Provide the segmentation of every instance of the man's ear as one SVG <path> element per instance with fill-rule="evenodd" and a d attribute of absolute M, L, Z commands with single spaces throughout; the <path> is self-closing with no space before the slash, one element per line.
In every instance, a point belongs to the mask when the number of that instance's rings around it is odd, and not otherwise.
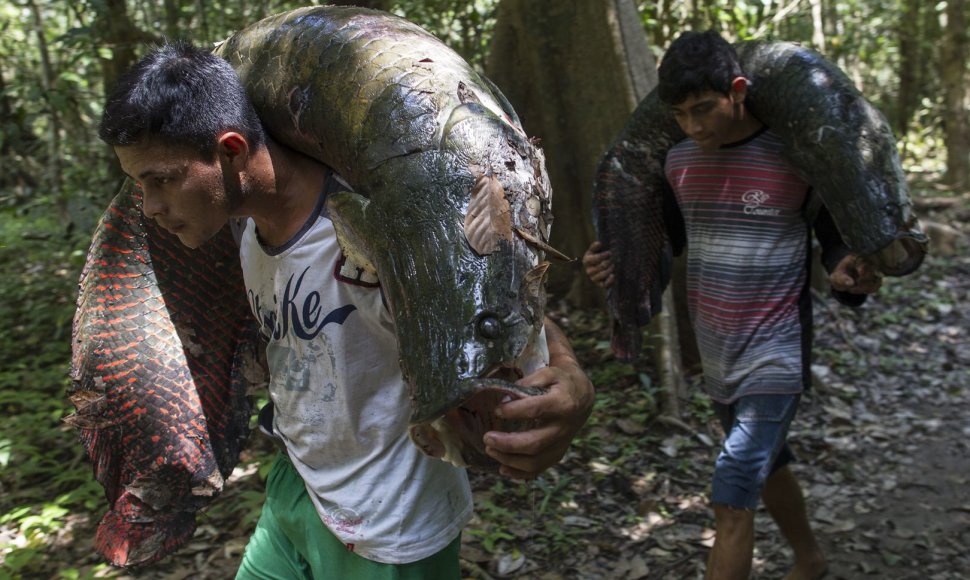
<path fill-rule="evenodd" d="M 233 166 L 238 170 L 242 170 L 249 156 L 250 148 L 248 141 L 244 136 L 236 132 L 229 131 L 221 135 L 217 142 L 217 154 L 221 160 Z"/>
<path fill-rule="evenodd" d="M 733 104 L 739 104 L 743 102 L 745 98 L 749 81 L 745 77 L 739 76 L 734 79 L 731 84 L 731 93 L 730 91 L 731 99 Z"/>

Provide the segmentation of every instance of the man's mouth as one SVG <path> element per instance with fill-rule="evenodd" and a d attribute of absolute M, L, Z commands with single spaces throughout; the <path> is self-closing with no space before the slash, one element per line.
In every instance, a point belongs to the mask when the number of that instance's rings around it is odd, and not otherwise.
<path fill-rule="evenodd" d="M 177 234 L 186 228 L 184 223 L 177 223 L 171 224 L 159 221 L 157 224 L 169 232 L 173 234 Z"/>

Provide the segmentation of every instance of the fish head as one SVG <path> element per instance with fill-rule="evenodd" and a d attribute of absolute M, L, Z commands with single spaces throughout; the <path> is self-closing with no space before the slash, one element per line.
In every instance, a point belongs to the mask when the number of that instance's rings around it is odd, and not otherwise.
<path fill-rule="evenodd" d="M 344 251 L 376 272 L 387 305 L 393 316 L 403 378 L 409 390 L 411 437 L 423 451 L 459 465 L 492 468 L 498 466 L 485 455 L 482 435 L 491 429 L 518 430 L 522 425 L 497 423 L 493 410 L 504 401 L 538 393 L 514 382 L 545 364 L 548 358 L 542 326 L 544 318 L 547 263 L 542 261 L 544 254 L 526 240 L 530 235 L 540 239 L 538 212 L 528 209 L 535 184 L 475 167 L 455 166 L 455 157 L 429 153 L 394 171 L 385 166 L 382 170 L 401 179 L 384 178 L 382 191 L 367 198 L 350 192 L 330 195 L 327 207 Z M 422 179 L 420 189 L 407 185 L 424 173 L 439 177 Z"/>
<path fill-rule="evenodd" d="M 922 262 L 926 253 L 928 240 L 923 232 L 913 211 L 908 190 L 908 184 L 900 161 L 895 138 L 888 121 L 882 113 L 864 99 L 860 99 L 856 105 L 861 122 L 857 123 L 859 129 L 853 144 L 860 154 L 863 162 L 858 187 L 868 193 L 861 199 L 868 200 L 876 207 L 854 207 L 862 215 L 876 215 L 881 217 L 876 223 L 878 234 L 867 238 L 868 243 L 861 241 L 855 243 L 870 255 L 883 275 L 900 276 L 913 272 Z"/>

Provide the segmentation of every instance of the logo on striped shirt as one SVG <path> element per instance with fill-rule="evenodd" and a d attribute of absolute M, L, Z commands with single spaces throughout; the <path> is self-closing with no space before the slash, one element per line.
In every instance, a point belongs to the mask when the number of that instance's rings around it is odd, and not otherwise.
<path fill-rule="evenodd" d="M 749 215 L 778 216 L 781 210 L 776 208 L 761 207 L 769 200 L 769 195 L 762 190 L 749 190 L 742 193 L 741 200 L 744 204 L 744 214 Z"/>

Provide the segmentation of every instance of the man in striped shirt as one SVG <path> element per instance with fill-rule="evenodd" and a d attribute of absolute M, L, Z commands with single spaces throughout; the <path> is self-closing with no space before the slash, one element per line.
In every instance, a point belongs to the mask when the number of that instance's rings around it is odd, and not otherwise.
<path fill-rule="evenodd" d="M 683 218 L 688 248 L 687 302 L 701 357 L 705 386 L 727 435 L 713 471 L 712 497 L 717 533 L 707 564 L 707 579 L 743 579 L 750 574 L 754 535 L 754 511 L 761 499 L 795 553 L 795 565 L 785 578 L 794 580 L 822 578 L 828 568 L 810 527 L 800 486 L 788 466 L 794 458 L 786 442 L 788 428 L 796 412 L 800 396 L 810 380 L 811 305 L 809 292 L 810 236 L 814 226 L 835 296 L 853 306 L 880 287 L 881 279 L 873 266 L 848 252 L 824 208 L 810 224 L 805 211 L 810 186 L 795 175 L 779 154 L 782 145 L 778 137 L 745 109 L 747 82 L 733 47 L 713 31 L 685 33 L 671 44 L 659 68 L 658 97 L 669 106 L 688 138 L 670 149 L 664 168 Z M 583 258 L 588 276 L 605 288 L 614 282 L 609 252 L 595 242 Z"/>

